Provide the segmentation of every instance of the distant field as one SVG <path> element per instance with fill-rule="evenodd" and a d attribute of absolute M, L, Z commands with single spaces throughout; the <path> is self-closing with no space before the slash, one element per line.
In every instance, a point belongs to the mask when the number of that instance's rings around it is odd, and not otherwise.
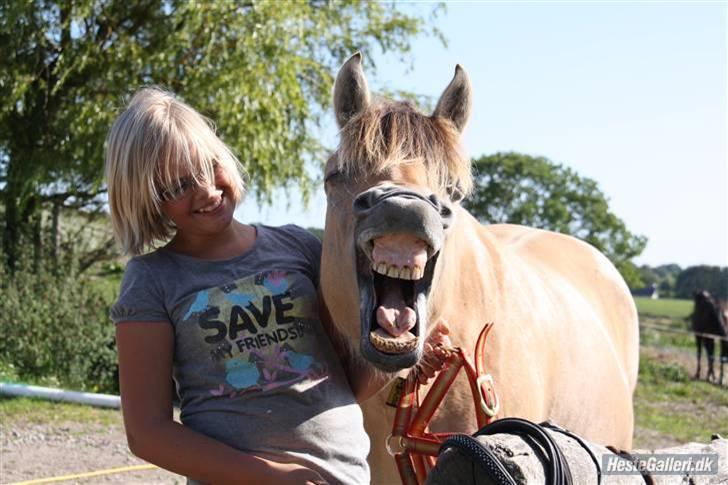
<path fill-rule="evenodd" d="M 675 347 L 643 347 L 641 349 L 639 377 L 634 400 L 635 410 L 635 432 L 634 447 L 646 449 L 671 446 L 691 441 L 708 443 L 712 434 L 718 433 L 724 436 L 728 435 L 728 389 L 702 381 L 690 380 L 695 364 L 692 352 L 686 353 Z"/>
<path fill-rule="evenodd" d="M 659 299 L 655 300 L 644 297 L 635 297 L 636 306 L 640 315 L 648 316 L 663 317 L 674 319 L 683 319 L 687 317 L 692 313 L 693 305 L 692 300 L 672 299 Z"/>

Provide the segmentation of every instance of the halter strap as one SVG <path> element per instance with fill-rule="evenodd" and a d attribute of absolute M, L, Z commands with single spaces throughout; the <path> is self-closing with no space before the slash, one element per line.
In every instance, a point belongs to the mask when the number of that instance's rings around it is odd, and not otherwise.
<path fill-rule="evenodd" d="M 452 385 L 460 369 L 464 368 L 471 390 L 478 429 L 485 426 L 495 419 L 500 407 L 492 376 L 485 373 L 484 357 L 486 338 L 492 328 L 493 323 L 486 323 L 478 338 L 475 349 L 475 365 L 465 349 L 459 348 L 447 349 L 447 367 L 439 373 L 421 403 L 419 401 L 419 383 L 415 372 L 411 371 L 404 382 L 398 382 L 395 386 L 402 386 L 398 401 L 392 431 L 385 443 L 388 451 L 394 458 L 403 484 L 424 484 L 428 472 L 434 465 L 443 441 L 451 437 L 454 433 L 430 433 L 427 426 Z"/>

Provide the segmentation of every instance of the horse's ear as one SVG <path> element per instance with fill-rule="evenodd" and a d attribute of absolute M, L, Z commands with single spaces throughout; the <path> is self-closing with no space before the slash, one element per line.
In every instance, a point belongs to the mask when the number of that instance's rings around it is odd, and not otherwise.
<path fill-rule="evenodd" d="M 469 118 L 471 110 L 472 102 L 471 85 L 467 74 L 461 66 L 457 65 L 455 69 L 455 73 L 453 78 L 441 96 L 434 111 L 433 116 L 446 118 L 452 121 L 458 130 L 462 132 Z"/>
<path fill-rule="evenodd" d="M 341 129 L 354 116 L 368 107 L 370 100 L 370 95 L 367 83 L 362 67 L 362 56 L 360 52 L 357 52 L 347 60 L 340 70 L 337 76 L 334 87 L 333 101 L 335 114 L 338 125 Z"/>

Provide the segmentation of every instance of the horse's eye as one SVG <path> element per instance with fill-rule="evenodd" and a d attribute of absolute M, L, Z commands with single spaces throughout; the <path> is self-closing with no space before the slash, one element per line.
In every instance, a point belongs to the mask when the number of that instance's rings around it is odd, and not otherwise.
<path fill-rule="evenodd" d="M 459 184 L 455 184 L 454 186 L 449 187 L 447 191 L 450 198 L 452 202 L 460 202 L 464 197 L 464 195 L 461 189 Z"/>
<path fill-rule="evenodd" d="M 331 182 L 332 182 L 342 174 L 339 170 L 333 170 L 324 176 L 324 183 L 325 185 Z"/>

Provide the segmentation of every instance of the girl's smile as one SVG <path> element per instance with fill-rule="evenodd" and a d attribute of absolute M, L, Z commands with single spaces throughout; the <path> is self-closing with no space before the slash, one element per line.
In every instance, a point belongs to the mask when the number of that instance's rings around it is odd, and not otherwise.
<path fill-rule="evenodd" d="M 212 215 L 219 209 L 222 207 L 224 199 L 224 194 L 220 193 L 222 194 L 215 200 L 205 206 L 200 208 L 195 211 L 197 213 L 208 214 Z"/>

